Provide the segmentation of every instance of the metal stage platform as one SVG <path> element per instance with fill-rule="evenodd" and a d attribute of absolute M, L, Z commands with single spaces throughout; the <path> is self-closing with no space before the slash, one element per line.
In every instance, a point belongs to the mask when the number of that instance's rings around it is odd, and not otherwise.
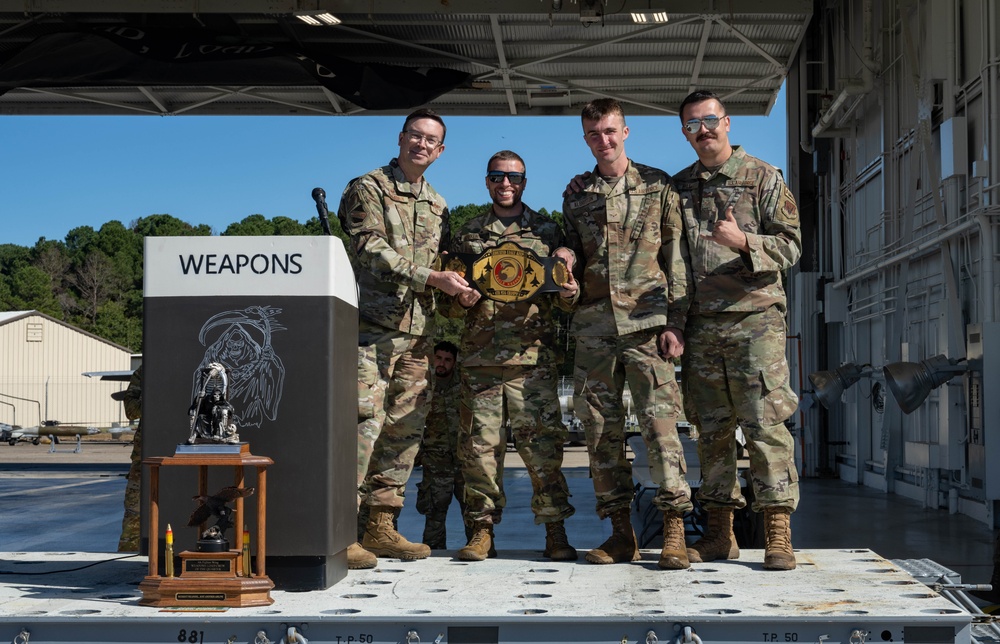
<path fill-rule="evenodd" d="M 274 591 L 271 607 L 230 609 L 159 609 L 139 606 L 139 583 L 147 572 L 145 557 L 98 553 L 0 553 L 0 641 L 27 644 L 84 642 L 345 643 L 367 644 L 433 642 L 456 644 L 514 642 L 522 644 L 564 642 L 618 644 L 673 642 L 862 644 L 872 642 L 958 643 L 996 641 L 996 625 L 983 626 L 974 606 L 967 610 L 926 584 L 958 582 L 957 575 L 923 560 L 892 561 L 865 550 L 797 550 L 798 569 L 786 572 L 762 570 L 763 551 L 743 551 L 740 560 L 697 564 L 685 571 L 660 571 L 656 565 L 658 551 L 646 549 L 640 562 L 607 566 L 547 561 L 537 551 L 500 551 L 500 558 L 474 563 L 459 562 L 450 552 L 413 563 L 381 558 L 376 569 L 355 571 L 327 590 L 298 593 Z"/>

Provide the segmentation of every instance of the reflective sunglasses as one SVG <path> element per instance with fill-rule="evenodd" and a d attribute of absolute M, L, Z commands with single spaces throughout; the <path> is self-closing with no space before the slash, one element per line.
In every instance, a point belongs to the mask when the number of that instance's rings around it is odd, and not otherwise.
<path fill-rule="evenodd" d="M 512 185 L 519 185 L 524 181 L 526 177 L 525 173 L 521 172 L 488 171 L 486 177 L 488 181 L 498 184 L 503 182 L 504 178 L 506 177 Z"/>
<path fill-rule="evenodd" d="M 709 115 L 702 119 L 693 119 L 686 121 L 683 125 L 684 129 L 691 134 L 699 132 L 703 124 L 707 130 L 712 131 L 718 128 L 722 120 L 726 115 L 721 116 Z"/>

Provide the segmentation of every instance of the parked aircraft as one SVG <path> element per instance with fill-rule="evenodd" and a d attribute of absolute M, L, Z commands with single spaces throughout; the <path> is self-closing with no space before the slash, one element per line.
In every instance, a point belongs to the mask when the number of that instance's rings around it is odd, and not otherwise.
<path fill-rule="evenodd" d="M 9 433 L 5 432 L 8 444 L 12 446 L 22 441 L 29 441 L 36 445 L 40 443 L 41 437 L 52 436 L 57 444 L 60 437 L 75 437 L 81 435 L 90 435 L 100 433 L 99 429 L 95 427 L 88 427 L 77 425 L 63 425 L 56 421 L 45 421 L 41 426 L 27 427 L 12 426 Z"/>
<path fill-rule="evenodd" d="M 85 372 L 81 374 L 84 376 L 94 378 L 98 378 L 104 381 L 115 381 L 128 382 L 134 370 L 128 370 L 107 371 Z"/>

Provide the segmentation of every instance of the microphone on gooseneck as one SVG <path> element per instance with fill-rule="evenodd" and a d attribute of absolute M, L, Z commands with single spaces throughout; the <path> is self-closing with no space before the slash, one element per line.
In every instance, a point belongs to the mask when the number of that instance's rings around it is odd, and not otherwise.
<path fill-rule="evenodd" d="M 331 228 L 330 228 L 327 205 L 325 200 L 326 196 L 325 189 L 318 187 L 312 190 L 312 197 L 316 203 L 316 207 L 325 235 L 332 235 Z"/>

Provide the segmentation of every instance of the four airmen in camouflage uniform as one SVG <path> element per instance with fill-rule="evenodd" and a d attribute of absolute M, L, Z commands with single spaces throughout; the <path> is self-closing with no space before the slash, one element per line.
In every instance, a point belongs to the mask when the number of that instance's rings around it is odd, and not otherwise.
<path fill-rule="evenodd" d="M 561 471 L 567 428 L 562 424 L 557 389 L 558 377 L 553 349 L 555 330 L 551 312 L 554 305 L 568 310 L 576 296 L 576 283 L 569 283 L 559 293 L 537 295 L 531 300 L 503 302 L 483 297 L 478 291 L 459 295 L 440 307 L 443 315 L 466 319 L 461 341 L 462 363 L 462 397 L 459 453 L 465 481 L 465 524 L 473 533 L 467 545 L 458 551 L 458 559 L 477 562 L 495 555 L 493 525 L 499 522 L 505 501 L 502 487 L 503 463 L 506 441 L 503 420 L 508 417 L 517 449 L 527 469 L 533 488 L 531 507 L 537 524 L 546 525 L 545 556 L 555 560 L 575 560 L 578 552 L 568 543 L 563 521 L 573 514 L 567 483 Z M 508 149 L 492 156 L 487 165 L 486 185 L 492 200 L 491 210 L 469 221 L 452 239 L 452 253 L 478 255 L 505 242 L 513 242 L 546 258 L 565 241 L 558 223 L 528 208 L 520 199 L 527 183 L 523 158 Z"/>
<path fill-rule="evenodd" d="M 358 477 L 359 501 L 371 506 L 362 541 L 348 547 L 349 568 L 375 567 L 377 555 L 411 560 L 428 557 L 430 550 L 426 545 L 408 542 L 394 527 L 395 514 L 402 508 L 404 492 L 423 434 L 427 406 L 430 336 L 433 331 L 434 289 L 454 296 L 471 291 L 463 277 L 454 272 L 433 269 L 449 236 L 447 203 L 424 178 L 423 173 L 443 153 L 446 131 L 443 119 L 431 110 L 418 110 L 408 116 L 398 137 L 399 155 L 384 166 L 351 181 L 343 193 L 337 216 L 351 240 L 347 247 L 359 288 L 359 349 L 358 362 L 359 394 Z"/>
<path fill-rule="evenodd" d="M 624 152 L 629 130 L 620 104 L 612 99 L 598 99 L 586 105 L 582 113 L 583 136 L 598 164 L 579 192 L 567 195 L 563 208 L 568 246 L 575 258 L 581 291 L 571 330 L 577 342 L 574 375 L 574 408 L 584 425 L 599 517 L 612 519 L 612 536 L 586 554 L 587 561 L 602 564 L 637 561 L 641 557 L 630 519 L 634 488 L 630 463 L 626 459 L 624 450 L 626 411 L 622 398 L 626 381 L 632 394 L 642 437 L 648 447 L 652 477 L 659 486 L 653 502 L 664 513 L 664 544 L 658 564 L 661 569 L 681 569 L 689 567 L 684 538 L 683 514 L 693 508 L 676 422 L 681 404 L 673 360 L 681 354 L 689 299 L 688 270 L 679 199 L 666 172 L 632 162 Z"/>
<path fill-rule="evenodd" d="M 428 336 L 431 331 L 435 287 L 447 294 L 443 314 L 466 317 L 459 454 L 466 482 L 464 516 L 473 536 L 457 556 L 470 561 L 495 556 L 492 534 L 505 502 L 502 490 L 503 417 L 507 412 L 533 485 L 532 511 L 547 530 L 546 557 L 576 560 L 562 523 L 574 512 L 560 467 L 565 431 L 561 424 L 551 346 L 551 306 L 573 308 L 575 409 L 585 426 L 598 514 L 612 521 L 612 535 L 585 558 L 599 564 L 635 561 L 641 557 L 629 517 L 634 488 L 624 448 L 625 410 L 621 396 L 628 382 L 658 490 L 653 503 L 664 512 L 664 545 L 657 565 L 665 569 L 684 569 L 694 562 L 739 557 L 732 526 L 733 510 L 745 506 L 737 478 L 735 429 L 741 427 L 747 440 L 756 510 L 766 514 L 765 569 L 794 569 L 788 517 L 799 501 L 792 437 L 783 423 L 797 408 L 785 358 L 785 298 L 781 274 L 798 260 L 801 250 L 797 206 L 779 171 L 728 143 L 729 119 L 718 95 L 697 91 L 683 101 L 680 112 L 685 135 L 700 159 L 672 179 L 665 172 L 630 161 L 623 148 L 629 132 L 621 106 L 611 98 L 592 101 L 582 111 L 584 138 L 598 163 L 593 173 L 576 179 L 564 203 L 565 233 L 520 202 L 526 179 L 523 159 L 508 150 L 497 154 L 488 163 L 487 187 L 495 204 L 490 212 L 469 222 L 453 239 L 453 253 L 477 253 L 508 240 L 563 259 L 572 273 L 561 294 L 505 304 L 482 298 L 458 272 L 432 270 L 449 234 L 445 202 L 423 179 L 423 171 L 444 151 L 444 123 L 429 110 L 411 114 L 399 136 L 400 156 L 386 166 L 350 182 L 338 213 L 351 239 L 350 252 L 360 291 L 358 494 L 373 510 L 361 542 L 348 549 L 350 567 L 374 566 L 374 554 L 411 559 L 426 557 L 430 548 L 406 541 L 392 526 L 420 439 L 427 406 Z M 682 516 L 693 508 L 676 424 L 681 403 L 673 360 L 683 359 L 686 417 L 697 426 L 704 483 L 698 493 L 710 516 L 706 535 L 687 549 Z"/>
<path fill-rule="evenodd" d="M 737 476 L 736 428 L 741 427 L 747 444 L 754 495 L 753 511 L 765 513 L 765 569 L 794 569 L 789 519 L 799 500 L 793 437 L 783 423 L 796 411 L 798 400 L 789 383 L 789 369 L 785 355 L 787 330 L 785 322 L 786 300 L 781 273 L 796 264 L 802 251 L 796 202 L 777 169 L 729 144 L 730 119 L 720 98 L 714 93 L 698 90 L 683 100 L 679 112 L 685 137 L 697 153 L 698 161 L 674 176 L 682 201 L 694 291 L 685 329 L 686 347 L 683 356 L 684 403 L 687 417 L 700 431 L 698 447 L 703 480 L 697 496 L 709 513 L 707 534 L 687 551 L 691 562 L 738 558 L 739 552 L 732 529 L 733 511 L 746 505 Z"/>
<path fill-rule="evenodd" d="M 433 550 L 447 549 L 446 520 L 452 497 L 457 499 L 464 515 L 464 495 L 465 485 L 458 457 L 459 419 L 459 408 L 461 395 L 460 380 L 457 369 L 458 348 L 452 342 L 442 341 L 435 344 L 433 357 L 434 371 L 433 392 L 420 451 L 422 477 L 417 486 L 416 510 L 426 518 L 422 542 Z"/>

